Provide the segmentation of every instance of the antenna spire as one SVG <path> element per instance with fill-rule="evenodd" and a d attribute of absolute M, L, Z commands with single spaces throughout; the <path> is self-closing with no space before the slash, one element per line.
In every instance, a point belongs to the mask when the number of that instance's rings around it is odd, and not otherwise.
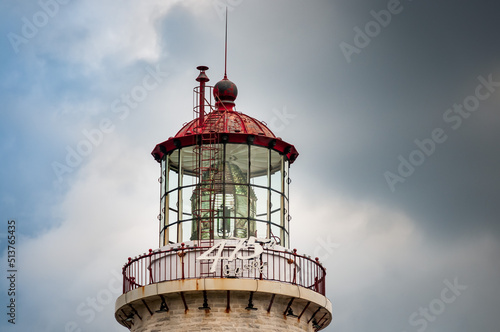
<path fill-rule="evenodd" d="M 226 11 L 225 20 L 226 18 L 225 27 L 225 64 L 224 75 L 224 79 L 227 79 L 227 44 L 227 23 L 228 19 L 227 6 L 226 7 Z"/>

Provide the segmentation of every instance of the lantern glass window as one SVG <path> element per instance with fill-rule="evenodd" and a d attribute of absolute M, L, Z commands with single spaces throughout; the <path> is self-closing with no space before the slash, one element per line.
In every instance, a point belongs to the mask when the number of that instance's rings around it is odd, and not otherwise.
<path fill-rule="evenodd" d="M 160 244 L 175 243 L 188 240 L 221 239 L 234 237 L 243 238 L 254 236 L 261 238 L 279 237 L 282 245 L 288 242 L 288 171 L 289 163 L 284 155 L 270 148 L 255 145 L 226 143 L 200 147 L 192 146 L 177 149 L 166 155 L 161 163 L 162 169 L 160 197 L 163 214 L 160 210 Z"/>

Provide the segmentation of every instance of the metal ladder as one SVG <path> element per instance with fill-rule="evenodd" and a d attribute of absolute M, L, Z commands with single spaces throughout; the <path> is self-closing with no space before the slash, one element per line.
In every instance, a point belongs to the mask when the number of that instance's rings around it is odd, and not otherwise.
<path fill-rule="evenodd" d="M 215 218 L 218 212 L 218 207 L 215 205 L 217 192 L 221 190 L 220 185 L 223 176 L 222 165 L 222 148 L 219 141 L 219 128 L 217 128 L 223 118 L 222 114 L 216 113 L 212 113 L 206 117 L 205 121 L 202 125 L 199 143 L 194 149 L 195 157 L 195 174 L 197 174 L 197 182 L 195 194 L 198 199 L 194 211 L 194 222 L 198 222 L 198 236 L 199 246 L 208 248 L 213 246 L 215 234 L 214 230 Z M 207 277 L 215 275 L 209 272 L 212 263 L 207 260 L 200 261 L 200 277 Z"/>

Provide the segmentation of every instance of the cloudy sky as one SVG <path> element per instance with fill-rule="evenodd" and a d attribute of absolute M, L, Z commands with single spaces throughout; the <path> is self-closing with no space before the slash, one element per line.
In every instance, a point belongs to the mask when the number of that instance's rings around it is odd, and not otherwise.
<path fill-rule="evenodd" d="M 174 135 L 182 124 L 192 119 L 192 94 L 198 65 L 207 65 L 212 85 L 223 77 L 224 7 L 229 9 L 228 77 L 239 86 L 238 110 L 266 122 L 276 135 L 295 145 L 301 155 L 291 167 L 291 242 L 299 252 L 320 257 L 328 272 L 327 294 L 334 304 L 334 321 L 325 331 L 443 332 L 498 331 L 498 309 L 500 305 L 500 203 L 500 55 L 498 5 L 488 1 L 417 0 L 335 1 L 179 0 L 119 1 L 76 0 L 0 1 L 0 115 L 0 235 L 2 331 L 127 331 L 114 321 L 114 299 L 120 295 L 120 271 L 127 258 L 157 247 L 158 181 L 159 167 L 150 154 L 155 145 Z M 7 221 L 16 220 L 17 306 L 16 326 L 7 322 Z"/>

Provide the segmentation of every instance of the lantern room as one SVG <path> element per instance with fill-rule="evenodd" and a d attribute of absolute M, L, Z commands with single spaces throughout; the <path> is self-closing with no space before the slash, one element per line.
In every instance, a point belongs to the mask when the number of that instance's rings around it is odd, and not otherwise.
<path fill-rule="evenodd" d="M 264 123 L 235 110 L 235 101 L 238 91 L 236 85 L 225 77 L 213 87 L 206 85 L 209 80 L 206 74 L 208 67 L 199 66 L 200 73 L 197 79 L 199 85 L 194 90 L 194 119 L 183 126 L 175 136 L 157 145 L 152 153 L 155 159 L 161 164 L 160 189 L 160 210 L 159 219 L 160 246 L 188 241 L 211 241 L 221 239 L 255 237 L 273 239 L 282 246 L 289 247 L 289 227 L 290 219 L 288 197 L 290 180 L 289 168 L 299 154 L 294 147 L 275 136 Z"/>

